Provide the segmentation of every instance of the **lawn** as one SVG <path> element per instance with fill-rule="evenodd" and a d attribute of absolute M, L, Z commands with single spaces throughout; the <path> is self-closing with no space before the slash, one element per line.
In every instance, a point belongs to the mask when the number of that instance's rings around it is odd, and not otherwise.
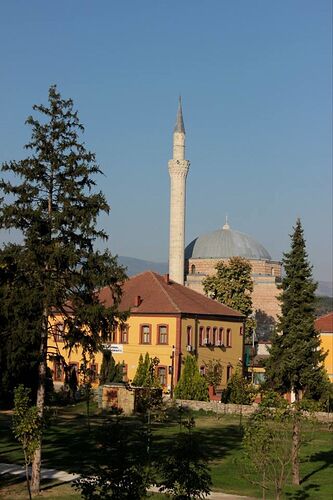
<path fill-rule="evenodd" d="M 241 444 L 242 430 L 238 416 L 224 415 L 218 418 L 213 415 L 195 414 L 196 424 L 195 431 L 199 434 L 202 445 L 209 457 L 214 490 L 247 495 L 261 498 L 260 488 L 250 484 L 240 473 L 238 462 L 242 452 Z M 83 473 L 97 458 L 97 452 L 94 440 L 94 432 L 88 432 L 85 410 L 85 405 L 81 404 L 57 409 L 46 432 L 43 447 L 43 465 L 65 471 Z M 301 449 L 301 468 L 302 484 L 297 490 L 288 485 L 285 491 L 285 498 L 326 500 L 331 497 L 333 486 L 332 464 L 333 460 L 332 443 L 332 434 L 326 425 L 317 424 L 316 428 L 308 433 L 311 438 Z M 23 463 L 21 449 L 11 435 L 11 418 L 9 413 L 0 413 L 0 462 Z M 168 422 L 154 423 L 151 443 L 151 455 L 156 458 L 167 453 L 175 435 L 181 429 L 176 417 Z M 56 487 L 51 482 L 44 485 L 43 498 L 74 499 L 80 498 L 68 485 L 60 485 Z M 17 484 L 17 478 L 1 478 L 5 485 L 0 488 L 0 498 L 21 498 L 18 491 L 22 491 L 22 485 Z M 91 425 L 93 431 L 103 424 L 105 416 L 93 406 Z M 124 419 L 128 429 L 140 427 L 145 431 L 144 423 L 139 419 L 134 417 Z"/>

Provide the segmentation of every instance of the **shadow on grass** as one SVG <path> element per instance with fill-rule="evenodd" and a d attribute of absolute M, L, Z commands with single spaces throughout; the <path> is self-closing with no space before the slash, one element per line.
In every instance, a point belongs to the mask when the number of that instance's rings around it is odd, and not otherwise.
<path fill-rule="evenodd" d="M 315 475 L 319 472 L 333 465 L 333 450 L 328 450 L 330 451 L 327 451 L 315 453 L 310 456 L 308 461 L 312 463 L 317 462 L 321 462 L 321 465 L 320 465 L 316 468 L 306 475 L 304 477 L 301 482 L 302 484 L 306 481 L 311 477 Z"/>
<path fill-rule="evenodd" d="M 206 427 L 203 429 L 196 429 L 194 432 L 199 435 L 203 453 L 208 457 L 210 462 L 221 459 L 234 452 L 234 450 L 241 447 L 242 432 L 238 426 L 232 425 L 228 425 L 223 427 Z M 174 424 L 172 433 L 168 432 L 166 435 L 161 428 L 154 433 L 152 451 L 153 459 L 168 454 L 168 451 L 173 444 L 175 435 L 179 432 L 179 425 Z"/>
<path fill-rule="evenodd" d="M 286 497 L 290 500 L 306 500 L 312 498 L 312 499 L 316 497 L 315 492 L 319 492 L 320 488 L 319 484 L 312 483 L 303 487 L 299 490 L 295 492 L 285 493 Z"/>

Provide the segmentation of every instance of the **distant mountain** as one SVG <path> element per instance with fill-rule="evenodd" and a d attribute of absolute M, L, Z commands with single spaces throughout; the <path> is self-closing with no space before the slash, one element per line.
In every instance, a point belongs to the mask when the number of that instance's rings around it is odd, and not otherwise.
<path fill-rule="evenodd" d="M 132 276 L 141 273 L 145 271 L 151 270 L 163 275 L 168 272 L 168 263 L 161 263 L 134 258 L 130 257 L 120 256 L 118 258 L 119 263 L 127 268 L 127 272 L 128 276 Z M 333 297 L 333 281 L 318 281 L 318 287 L 316 293 L 317 296 L 324 296 Z"/>
<path fill-rule="evenodd" d="M 333 282 L 331 281 L 319 281 L 318 283 L 318 287 L 316 293 L 316 295 L 320 296 L 324 296 L 333 297 Z"/>
<path fill-rule="evenodd" d="M 118 256 L 118 262 L 123 266 L 127 267 L 127 272 L 128 276 L 132 276 L 149 270 L 154 271 L 162 275 L 168 272 L 168 263 L 159 263 L 130 257 Z"/>

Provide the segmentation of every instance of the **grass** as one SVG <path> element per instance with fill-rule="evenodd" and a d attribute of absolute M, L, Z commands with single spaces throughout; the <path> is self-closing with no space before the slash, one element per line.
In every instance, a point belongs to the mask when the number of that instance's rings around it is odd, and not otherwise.
<path fill-rule="evenodd" d="M 242 431 L 238 416 L 224 415 L 219 418 L 213 415 L 198 414 L 196 418 L 196 430 L 209 457 L 213 484 L 213 489 L 236 494 L 246 495 L 261 498 L 260 488 L 251 484 L 241 476 L 238 462 L 242 453 L 241 441 Z M 71 472 L 84 472 L 96 459 L 96 446 L 93 439 L 93 433 L 89 434 L 87 427 L 84 402 L 76 405 L 58 409 L 45 434 L 43 445 L 43 466 Z M 302 484 L 298 489 L 288 485 L 285 489 L 283 497 L 292 500 L 303 500 L 307 499 L 326 500 L 331 497 L 333 485 L 332 464 L 333 460 L 332 443 L 332 435 L 327 426 L 317 424 L 314 432 L 308 429 L 308 437 L 312 437 L 301 447 L 301 470 Z M 11 431 L 11 416 L 7 413 L 0 413 L 0 462 L 23 464 L 22 452 L 18 444 L 14 441 Z M 163 423 L 154 423 L 151 448 L 153 457 L 157 458 L 167 453 L 174 438 L 180 427 L 176 419 Z M 42 498 L 79 499 L 79 495 L 68 484 L 43 483 Z M 24 482 L 20 483 L 17 478 L 0 476 L 0 480 L 6 482 L 0 489 L 0 498 L 26 498 Z M 92 410 L 91 426 L 94 430 L 103 423 L 104 415 L 94 406 Z M 134 417 L 125 419 L 126 425 L 136 427 L 144 425 L 141 420 Z M 150 498 L 164 498 L 156 495 Z"/>

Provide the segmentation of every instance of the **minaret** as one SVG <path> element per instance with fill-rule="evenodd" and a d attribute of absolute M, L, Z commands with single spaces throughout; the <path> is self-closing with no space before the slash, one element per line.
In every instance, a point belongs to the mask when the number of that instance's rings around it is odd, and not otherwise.
<path fill-rule="evenodd" d="M 185 238 L 185 209 L 186 187 L 186 178 L 188 173 L 190 162 L 185 159 L 185 131 L 182 113 L 182 109 L 181 98 L 179 98 L 179 103 L 176 123 L 173 135 L 173 158 L 168 163 L 170 178 L 170 229 L 169 252 L 169 275 L 170 279 L 183 285 L 184 283 L 184 260 Z"/>

